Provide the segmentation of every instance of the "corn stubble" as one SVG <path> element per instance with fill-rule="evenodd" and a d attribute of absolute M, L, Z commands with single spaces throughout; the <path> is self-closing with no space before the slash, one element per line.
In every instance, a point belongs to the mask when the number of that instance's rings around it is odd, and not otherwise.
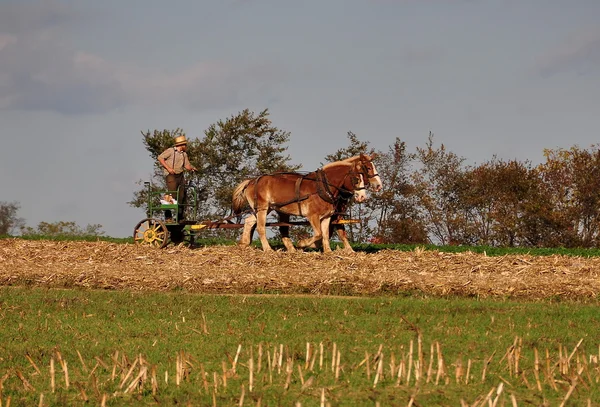
<path fill-rule="evenodd" d="M 582 347 L 583 339 L 571 349 L 561 345 L 555 350 L 533 348 L 533 352 L 524 352 L 522 338 L 516 336 L 512 345 L 501 353 L 494 349 L 483 361 L 464 355 L 447 357 L 439 340 L 424 345 L 422 335 L 397 349 L 387 349 L 383 344 L 374 352 L 364 351 L 364 358 L 354 361 L 358 352 L 346 352 L 334 343 L 329 346 L 307 342 L 304 356 L 292 353 L 285 344 L 268 345 L 261 343 L 245 348 L 239 344 L 233 358 L 222 359 L 220 371 L 207 371 L 199 357 L 180 350 L 172 355 L 173 363 L 160 372 L 157 365 L 140 354 L 130 357 L 116 350 L 107 361 L 97 356 L 87 362 L 77 350 L 79 360 L 68 363 L 57 349 L 46 359 L 36 360 L 24 354 L 30 369 L 11 368 L 0 376 L 0 407 L 9 407 L 12 403 L 19 404 L 24 400 L 36 400 L 39 406 L 50 405 L 58 401 L 71 403 L 88 402 L 102 406 L 178 400 L 212 405 L 267 406 L 278 400 L 288 400 L 296 406 L 366 405 L 386 405 L 390 400 L 395 405 L 426 405 L 435 399 L 450 402 L 458 400 L 461 406 L 513 406 L 535 404 L 565 406 L 570 400 L 581 405 L 592 405 L 592 399 L 585 395 L 600 392 L 600 349 L 594 354 L 585 353 Z"/>

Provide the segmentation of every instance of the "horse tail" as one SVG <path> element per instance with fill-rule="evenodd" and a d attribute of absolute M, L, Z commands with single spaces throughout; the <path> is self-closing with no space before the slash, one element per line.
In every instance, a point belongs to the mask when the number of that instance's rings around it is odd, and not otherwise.
<path fill-rule="evenodd" d="M 232 205 L 233 213 L 237 215 L 241 213 L 243 208 L 247 201 L 244 193 L 247 186 L 253 180 L 249 179 L 244 181 L 237 185 L 233 192 Z"/>

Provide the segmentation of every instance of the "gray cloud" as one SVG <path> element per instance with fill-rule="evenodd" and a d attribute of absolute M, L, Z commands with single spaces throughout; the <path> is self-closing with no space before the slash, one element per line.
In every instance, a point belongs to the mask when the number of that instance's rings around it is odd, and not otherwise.
<path fill-rule="evenodd" d="M 595 73 L 600 73 L 600 29 L 596 27 L 587 29 L 583 29 L 572 35 L 561 44 L 541 55 L 537 60 L 535 69 L 542 77 L 548 77 L 562 73 L 574 73 L 578 75 L 585 75 Z"/>
<path fill-rule="evenodd" d="M 99 55 L 76 49 L 69 39 L 74 25 L 79 24 L 87 17 L 57 3 L 12 3 L 0 4 L 0 76 L 0 110 L 46 110 L 71 115 L 104 113 L 128 105 L 155 105 L 179 103 L 185 108 L 194 109 L 227 107 L 238 103 L 248 89 L 264 88 L 265 84 L 278 77 L 281 68 L 264 63 L 255 65 L 234 67 L 219 61 L 203 61 L 170 73 L 155 71 L 150 67 L 132 65 L 108 60 Z"/>
<path fill-rule="evenodd" d="M 35 31 L 55 30 L 73 21 L 80 16 L 75 9 L 55 0 L 48 0 L 41 2 L 25 2 L 17 0 L 7 0 L 0 3 L 0 27 L 2 27 L 2 32 L 20 35 L 26 35 Z"/>

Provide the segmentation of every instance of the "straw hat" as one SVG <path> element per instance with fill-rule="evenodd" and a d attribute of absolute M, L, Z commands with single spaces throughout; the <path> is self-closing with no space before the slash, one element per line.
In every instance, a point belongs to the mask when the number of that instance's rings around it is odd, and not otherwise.
<path fill-rule="evenodd" d="M 188 142 L 185 136 L 183 135 L 181 136 L 179 136 L 174 139 L 175 145 L 175 146 L 186 145 Z"/>

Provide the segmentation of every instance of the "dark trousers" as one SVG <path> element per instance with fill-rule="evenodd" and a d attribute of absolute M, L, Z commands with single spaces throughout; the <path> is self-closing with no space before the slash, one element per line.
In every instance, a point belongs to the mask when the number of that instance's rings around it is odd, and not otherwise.
<path fill-rule="evenodd" d="M 184 213 L 185 194 L 184 183 L 185 185 L 184 173 L 178 174 L 168 174 L 166 177 L 166 186 L 169 191 L 178 191 L 172 196 L 176 199 L 179 206 L 178 215 L 178 219 L 182 221 Z M 165 213 L 166 217 L 170 215 L 170 213 Z"/>

